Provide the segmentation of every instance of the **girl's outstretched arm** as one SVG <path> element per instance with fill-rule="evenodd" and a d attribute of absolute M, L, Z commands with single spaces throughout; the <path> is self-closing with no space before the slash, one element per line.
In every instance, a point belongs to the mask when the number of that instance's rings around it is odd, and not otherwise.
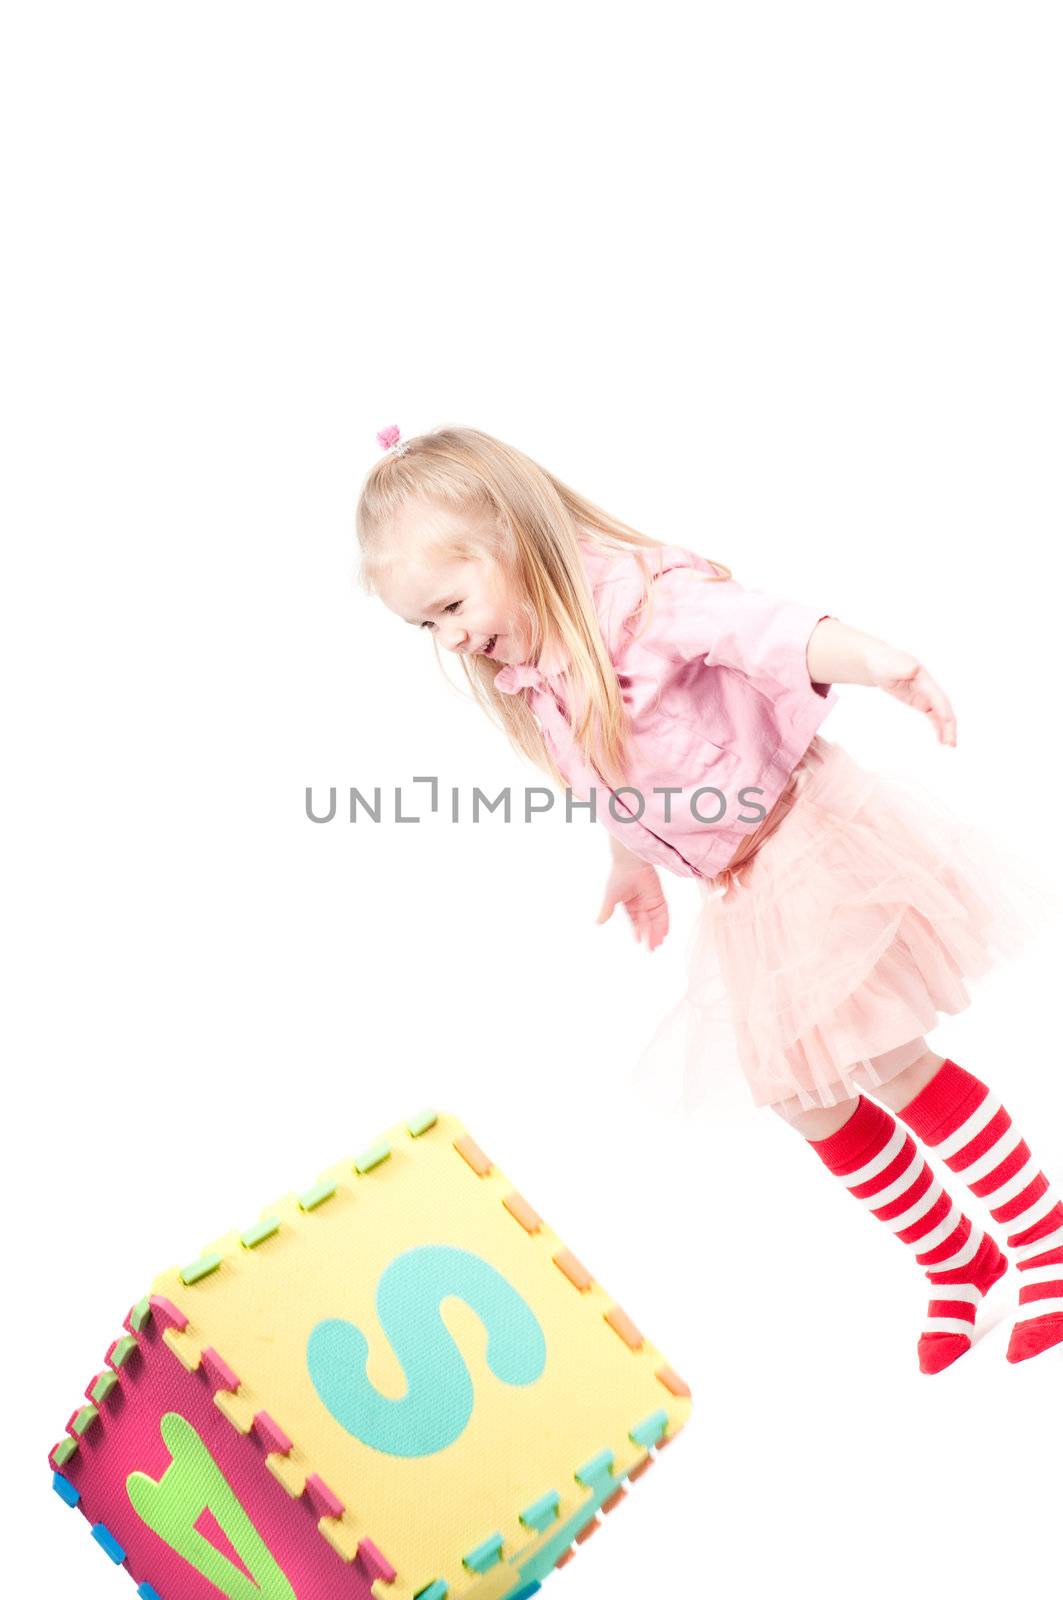
<path fill-rule="evenodd" d="M 927 670 L 914 656 L 877 638 L 847 626 L 833 616 L 819 622 L 809 638 L 806 658 L 812 683 L 846 683 L 877 687 L 930 717 L 942 744 L 956 746 L 956 719 L 947 696 Z"/>
<path fill-rule="evenodd" d="M 627 849 L 615 835 L 610 834 L 609 840 L 613 863 L 602 906 L 596 921 L 600 924 L 609 920 L 616 905 L 622 904 L 629 916 L 636 941 L 645 941 L 651 951 L 665 939 L 669 925 L 668 909 L 659 876 L 653 866 Z"/>

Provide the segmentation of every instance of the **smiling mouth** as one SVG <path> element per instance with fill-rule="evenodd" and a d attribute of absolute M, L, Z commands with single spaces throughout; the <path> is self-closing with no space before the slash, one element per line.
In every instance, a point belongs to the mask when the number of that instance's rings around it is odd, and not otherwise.
<path fill-rule="evenodd" d="M 492 636 L 483 647 L 482 652 L 485 656 L 490 656 L 493 652 L 499 636 L 497 634 Z"/>

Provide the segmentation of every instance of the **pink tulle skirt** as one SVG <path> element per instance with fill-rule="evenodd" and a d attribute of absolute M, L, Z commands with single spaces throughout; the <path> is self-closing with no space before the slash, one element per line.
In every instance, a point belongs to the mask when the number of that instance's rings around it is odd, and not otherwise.
<path fill-rule="evenodd" d="M 1017 860 L 913 781 L 867 772 L 840 747 L 816 735 L 792 778 L 782 819 L 746 860 L 700 888 L 704 898 L 689 946 L 689 987 L 678 1007 L 666 1018 L 638 1064 L 636 1078 L 659 1071 L 662 1056 L 681 1056 L 684 1106 L 698 1105 L 720 1067 L 722 1032 L 729 1032 L 754 1100 L 790 1116 L 815 1106 L 828 1106 L 886 1082 L 915 1059 L 942 1013 L 957 1014 L 971 1002 L 966 980 L 978 977 L 1025 945 L 1028 933 L 1054 916 L 1056 907 Z"/>

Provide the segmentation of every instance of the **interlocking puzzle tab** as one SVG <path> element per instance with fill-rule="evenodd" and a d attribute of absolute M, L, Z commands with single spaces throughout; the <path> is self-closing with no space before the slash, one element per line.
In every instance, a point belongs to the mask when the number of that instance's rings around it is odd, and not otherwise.
<path fill-rule="evenodd" d="M 428 1113 L 393 1130 L 355 1161 L 339 1163 L 305 1194 L 284 1198 L 244 1232 L 223 1236 L 189 1266 L 164 1273 L 136 1307 L 50 1457 L 56 1492 L 86 1515 L 98 1545 L 133 1576 L 141 1600 L 526 1600 L 593 1532 L 688 1420 L 690 1390 L 452 1116 Z"/>

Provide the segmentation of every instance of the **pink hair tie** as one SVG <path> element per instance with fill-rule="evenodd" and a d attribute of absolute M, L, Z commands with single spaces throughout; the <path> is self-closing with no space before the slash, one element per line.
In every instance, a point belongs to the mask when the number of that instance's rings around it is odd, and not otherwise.
<path fill-rule="evenodd" d="M 396 425 L 390 425 L 377 432 L 376 439 L 382 450 L 393 449 L 399 445 L 400 435 L 400 428 Z"/>

